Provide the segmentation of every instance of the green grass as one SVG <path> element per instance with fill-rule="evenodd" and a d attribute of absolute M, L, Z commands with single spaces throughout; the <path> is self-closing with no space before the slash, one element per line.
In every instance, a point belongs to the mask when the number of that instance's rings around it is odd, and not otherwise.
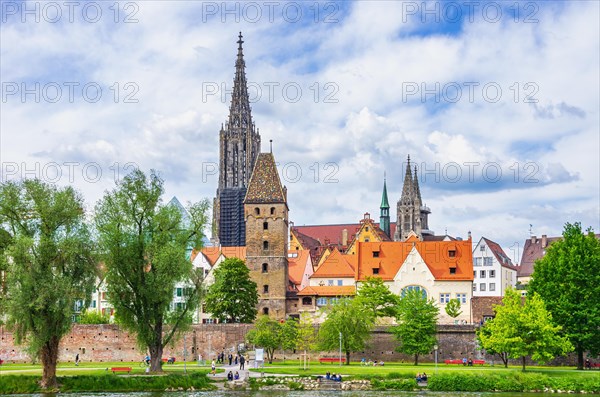
<path fill-rule="evenodd" d="M 101 362 L 91 363 L 87 362 L 81 363 L 77 367 L 72 363 L 59 363 L 57 370 L 57 376 L 95 375 L 100 375 L 110 373 L 110 367 L 132 367 L 131 374 L 138 375 L 145 374 L 145 367 L 140 367 L 139 362 Z M 23 364 L 3 364 L 0 368 L 0 376 L 9 375 L 41 375 L 42 372 L 41 365 Z M 177 363 L 175 364 L 163 364 L 163 371 L 167 374 L 183 374 L 184 370 L 184 363 Z M 188 373 L 195 373 L 208 374 L 210 371 L 210 367 L 202 367 L 195 364 L 197 363 L 187 363 L 186 368 Z"/>

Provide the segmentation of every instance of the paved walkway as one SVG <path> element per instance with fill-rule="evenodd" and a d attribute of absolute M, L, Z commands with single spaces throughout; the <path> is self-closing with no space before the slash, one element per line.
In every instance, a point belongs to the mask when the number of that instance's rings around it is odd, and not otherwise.
<path fill-rule="evenodd" d="M 234 364 L 230 366 L 227 364 L 222 364 L 224 365 L 217 364 L 217 370 L 222 368 L 225 372 L 218 372 L 214 376 L 210 374 L 207 376 L 212 379 L 227 379 L 227 374 L 231 371 L 234 375 L 237 370 L 240 376 L 240 380 L 246 379 L 249 377 L 258 378 L 263 376 L 261 372 L 257 370 L 255 371 L 249 371 L 249 369 L 254 369 L 254 362 L 252 360 L 249 365 L 246 361 L 244 370 L 240 370 L 240 364 L 236 365 Z M 269 376 L 280 376 L 284 377 L 291 376 L 296 376 L 298 375 L 282 374 L 266 374 Z"/>

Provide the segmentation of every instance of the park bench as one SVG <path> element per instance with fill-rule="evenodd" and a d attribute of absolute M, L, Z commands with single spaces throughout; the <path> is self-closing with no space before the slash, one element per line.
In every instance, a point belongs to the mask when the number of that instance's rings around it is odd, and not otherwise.
<path fill-rule="evenodd" d="M 474 365 L 476 364 L 480 365 L 484 365 L 485 364 L 485 360 L 474 360 L 472 361 Z"/>
<path fill-rule="evenodd" d="M 462 360 L 458 359 L 448 359 L 443 362 L 446 364 L 463 364 Z"/>
<path fill-rule="evenodd" d="M 340 358 L 338 356 L 337 358 L 333 357 L 323 357 L 318 359 L 321 364 L 326 363 L 338 363 L 340 362 Z M 344 363 L 346 362 L 345 358 L 341 358 L 341 362 Z"/>
<path fill-rule="evenodd" d="M 116 372 L 125 372 L 130 373 L 132 369 L 131 367 L 112 367 L 111 370 L 113 374 Z"/>

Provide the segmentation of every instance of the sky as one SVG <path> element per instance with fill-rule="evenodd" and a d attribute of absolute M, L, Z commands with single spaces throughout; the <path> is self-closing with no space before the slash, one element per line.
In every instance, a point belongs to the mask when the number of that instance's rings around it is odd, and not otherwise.
<path fill-rule="evenodd" d="M 578 222 L 600 231 L 600 9 L 598 1 L 541 2 L 445 1 L 204 2 L 198 1 L 0 1 L 0 20 L 0 173 L 2 181 L 35 177 L 61 185 L 73 185 L 84 195 L 90 212 L 97 200 L 133 167 L 157 170 L 165 181 L 165 202 L 175 195 L 183 203 L 214 197 L 218 181 L 218 133 L 228 114 L 239 31 L 243 34 L 246 69 L 254 121 L 262 138 L 262 151 L 269 151 L 270 139 L 283 183 L 287 186 L 291 221 L 298 225 L 358 222 L 366 212 L 378 219 L 384 174 L 394 219 L 408 154 L 418 169 L 422 198 L 431 211 L 429 226 L 436 233 L 464 237 L 471 231 L 475 242 L 482 236 L 501 243 L 508 256 L 519 261 L 525 239 L 531 235 L 560 235 L 566 222 Z"/>

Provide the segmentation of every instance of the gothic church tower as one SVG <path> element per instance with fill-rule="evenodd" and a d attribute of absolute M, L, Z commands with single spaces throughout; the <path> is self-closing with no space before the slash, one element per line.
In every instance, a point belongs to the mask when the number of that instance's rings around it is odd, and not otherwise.
<path fill-rule="evenodd" d="M 237 59 L 235 65 L 235 75 L 229 117 L 225 127 L 221 126 L 220 135 L 220 149 L 219 184 L 213 204 L 213 237 L 222 246 L 245 246 L 245 229 L 243 207 L 243 202 L 249 182 L 260 148 L 261 141 L 259 133 L 252 120 L 245 71 L 245 62 L 243 57 L 242 36 L 241 31 L 239 37 Z"/>
<path fill-rule="evenodd" d="M 421 197 L 416 166 L 414 170 L 415 174 L 413 179 L 410 162 L 410 155 L 408 159 L 405 175 L 404 183 L 401 197 L 397 204 L 397 220 L 396 229 L 394 237 L 394 241 L 405 241 L 411 232 L 417 235 L 420 240 L 423 240 L 423 235 L 432 235 L 433 233 L 428 228 L 428 216 L 431 212 L 429 208 L 423 205 Z"/>
<path fill-rule="evenodd" d="M 246 264 L 250 270 L 251 279 L 257 283 L 259 295 L 259 302 L 257 308 L 259 316 L 265 314 L 279 320 L 286 318 L 286 293 L 289 282 L 288 269 L 288 218 L 287 189 L 282 186 L 276 167 L 273 153 L 260 153 L 257 159 L 244 202 L 244 212 L 246 223 Z"/>

